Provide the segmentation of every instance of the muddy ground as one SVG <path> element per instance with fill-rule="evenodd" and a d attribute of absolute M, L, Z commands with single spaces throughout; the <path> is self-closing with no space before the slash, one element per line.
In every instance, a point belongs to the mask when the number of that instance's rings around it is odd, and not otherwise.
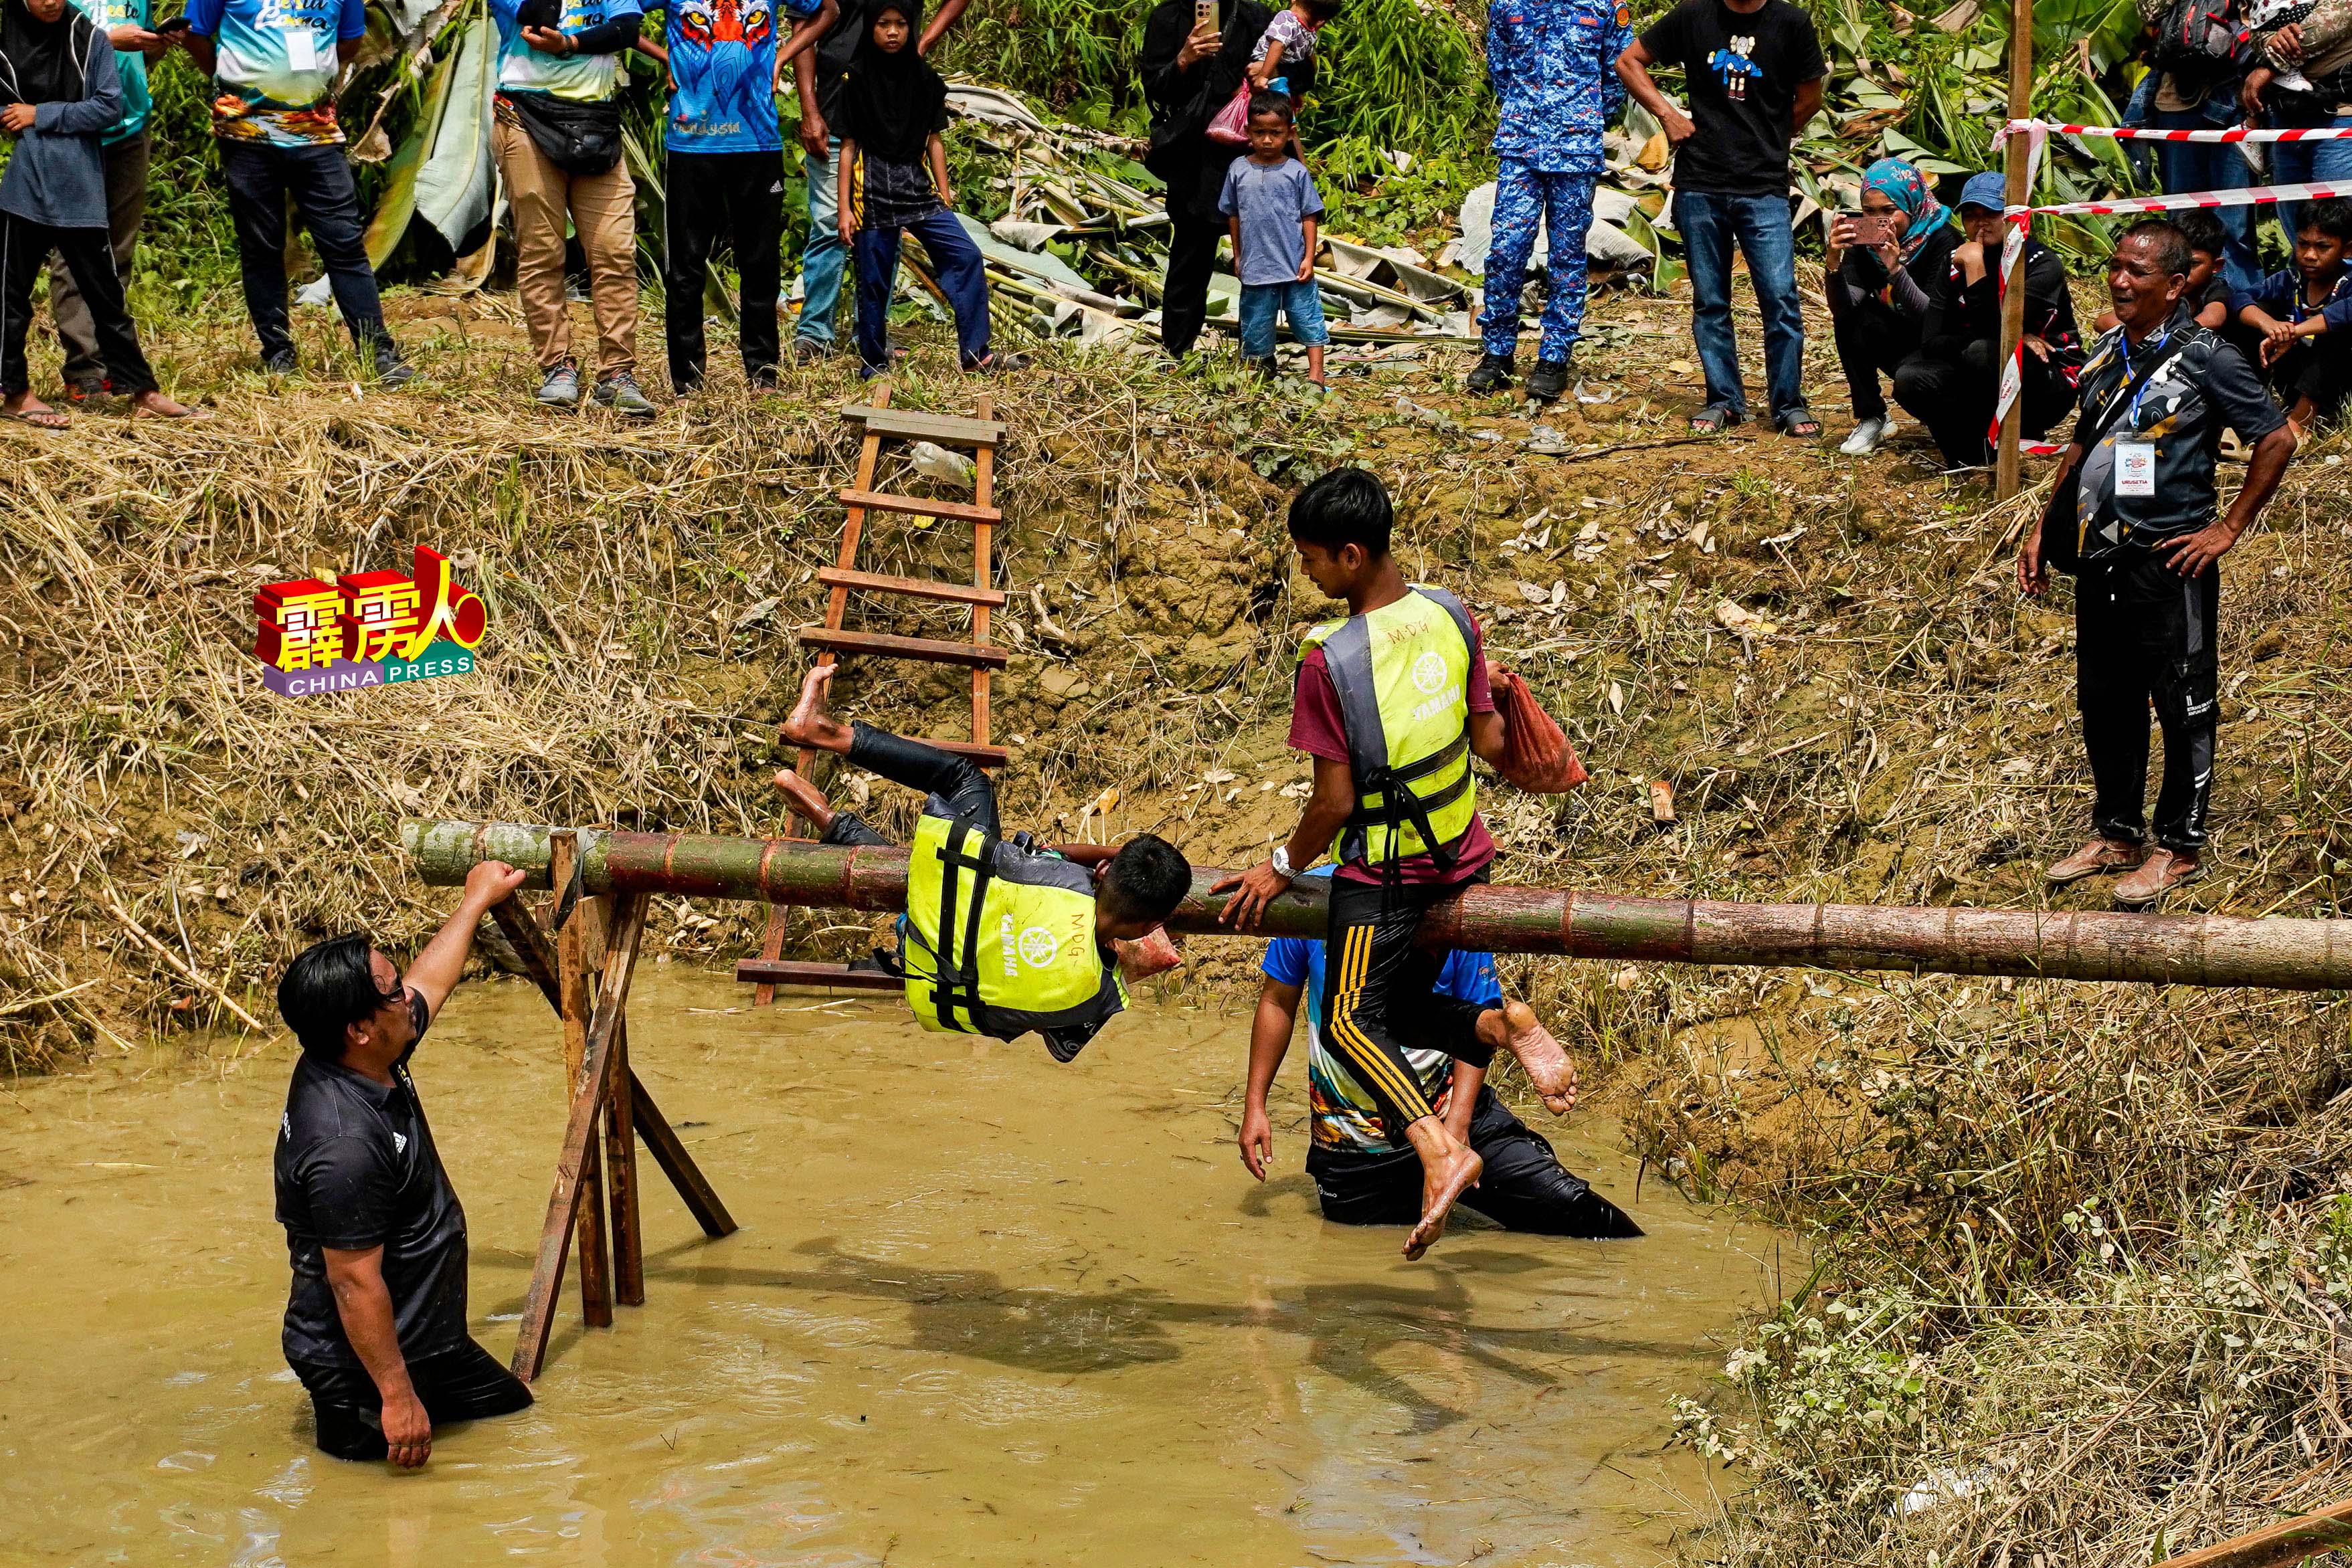
<path fill-rule="evenodd" d="M 1833 452 L 1849 424 L 1824 319 L 1810 316 L 1811 393 L 1829 441 L 1685 433 L 1701 394 L 1683 302 L 1614 292 L 1596 298 L 1578 400 L 1546 410 L 1463 394 L 1458 349 L 1335 352 L 1332 395 L 1047 345 L 1034 368 L 989 384 L 956 377 L 941 330 L 915 326 L 898 403 L 963 411 L 986 395 L 1012 428 L 999 468 L 999 637 L 1015 654 L 994 688 L 1008 821 L 1069 837 L 1162 831 L 1203 862 L 1244 863 L 1289 829 L 1307 769 L 1283 742 L 1297 634 L 1334 608 L 1291 570 L 1281 511 L 1298 483 L 1338 462 L 1367 463 L 1390 481 L 1411 573 L 1457 589 L 1579 743 L 1593 779 L 1564 800 L 1487 791 L 1504 881 L 1716 897 L 2101 907 L 2105 883 L 2047 893 L 2039 872 L 2084 831 L 2089 783 L 2074 730 L 2070 612 L 2018 597 L 2010 563 L 2032 500 L 1996 507 L 1982 475 L 1946 476 L 1916 423 L 1868 461 Z M 394 947 L 429 931 L 446 898 L 405 875 L 395 825 L 414 814 L 770 833 L 782 827 L 774 730 L 804 667 L 793 628 L 819 619 L 856 434 L 833 410 L 863 393 L 846 363 L 793 371 L 782 395 L 750 398 L 720 350 L 713 392 L 642 426 L 541 414 L 511 297 L 398 295 L 392 310 L 425 382 L 393 394 L 345 382 L 328 319 L 305 312 L 307 381 L 268 386 L 233 301 L 217 299 L 162 335 L 161 374 L 218 417 L 172 429 L 88 416 L 66 437 L 1 426 L 0 708 L 13 756 L 0 771 L 0 1051 L 21 1072 L 246 1011 L 268 1025 L 276 969 L 307 940 L 363 924 Z M 1980 1293 L 2042 1289 L 2083 1254 L 2060 1220 L 2089 1199 L 2179 1215 L 2225 1171 L 2232 1192 L 2294 1190 L 2314 1226 L 2341 1178 L 2329 1104 L 2344 1082 L 2344 1036 L 2331 998 L 1509 960 L 1506 975 L 1562 1019 L 1641 1152 L 1669 1177 L 1916 1256 L 2009 1230 Z M 2306 445 L 2265 522 L 2224 563 L 2223 709 L 2211 873 L 2173 908 L 2333 915 L 2352 847 L 2352 733 L 2343 726 L 2344 439 Z M 268 695 L 251 654 L 254 588 L 294 576 L 405 565 L 416 543 L 447 553 L 492 608 L 480 673 L 407 688 L 295 701 Z M 918 734 L 964 735 L 962 673 L 854 664 L 836 688 L 847 712 Z M 669 962 L 726 966 L 758 942 L 757 909 L 659 900 L 656 935 Z M 876 517 L 859 564 L 881 571 L 968 573 L 962 528 Z M 1171 993 L 1239 1000 L 1255 962 L 1245 945 L 1194 940 Z M 961 636 L 961 612 L 858 601 L 853 625 Z M 2179 1508 L 2095 1515 L 2120 1560 L 2178 1522 Z M 847 955 L 867 933 L 827 915 L 794 917 L 793 951 Z M 1974 1343 L 1971 1326 L 1915 1314 L 1917 1354 Z M 1887 1442 L 1864 1468 L 1896 1488 L 1920 1444 Z M 890 826 L 908 810 L 846 777 L 835 789 Z M 2250 1507 L 2242 1488 L 2217 1486 L 2192 1518 Z M 1856 1553 L 1915 1551 L 1854 1522 Z M 660 338 L 652 314 L 640 340 L 656 383 Z M 2029 1512 L 2001 1531 L 2081 1529 Z M 1672 788 L 1676 820 L 1654 821 L 1655 781 Z M 1748 363 L 1761 352 L 1742 291 Z M 883 487 L 924 486 L 887 462 Z"/>

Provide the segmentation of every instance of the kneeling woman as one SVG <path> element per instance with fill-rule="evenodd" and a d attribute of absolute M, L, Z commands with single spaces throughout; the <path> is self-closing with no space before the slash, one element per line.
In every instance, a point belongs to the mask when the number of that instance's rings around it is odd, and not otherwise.
<path fill-rule="evenodd" d="M 1848 383 L 1856 427 L 1840 449 L 1849 455 L 1869 455 L 1895 429 L 1878 381 L 1882 372 L 1891 378 L 1905 361 L 1921 349 L 1925 321 L 1960 235 L 1922 171 L 1901 160 L 1885 157 L 1865 170 L 1861 225 L 1841 215 L 1832 225 L 1825 282 L 1839 360 Z"/>
<path fill-rule="evenodd" d="M 843 149 L 837 162 L 839 227 L 843 242 L 853 253 L 856 275 L 857 340 L 864 372 L 869 376 L 888 369 L 887 318 L 903 234 L 911 233 L 922 242 L 939 285 L 952 307 L 962 369 L 984 371 L 1001 367 L 990 349 L 989 305 L 983 257 L 950 209 L 953 199 L 940 133 L 947 125 L 946 83 L 916 50 L 920 0 L 882 0 L 844 78 Z"/>

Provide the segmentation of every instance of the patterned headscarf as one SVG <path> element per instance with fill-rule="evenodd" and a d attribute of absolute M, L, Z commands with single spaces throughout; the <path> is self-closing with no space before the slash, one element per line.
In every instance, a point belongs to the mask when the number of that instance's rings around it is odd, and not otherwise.
<path fill-rule="evenodd" d="M 1864 172 L 1864 187 L 1884 193 L 1909 221 L 1900 243 L 1902 256 L 1907 260 L 1936 230 L 1948 222 L 1949 213 L 1935 197 L 1933 188 L 1925 173 L 1906 161 L 1889 157 L 1875 161 Z"/>

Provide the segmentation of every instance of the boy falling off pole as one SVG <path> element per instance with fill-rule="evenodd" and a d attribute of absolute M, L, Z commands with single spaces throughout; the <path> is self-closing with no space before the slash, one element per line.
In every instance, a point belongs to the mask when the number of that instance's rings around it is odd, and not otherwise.
<path fill-rule="evenodd" d="M 1562 1115 L 1574 1105 L 1575 1074 L 1561 1048 L 1524 1002 L 1475 1003 L 1438 992 L 1443 957 L 1415 946 L 1421 921 L 1433 905 L 1486 877 L 1496 848 L 1477 812 L 1471 755 L 1499 765 L 1507 734 L 1492 695 L 1478 628 L 1450 592 L 1406 583 L 1390 549 L 1393 510 L 1380 480 L 1362 468 L 1339 468 L 1316 480 L 1292 502 L 1288 528 L 1305 573 L 1328 595 L 1347 601 L 1349 617 L 1315 628 L 1302 648 L 1289 744 L 1315 758 L 1313 789 L 1297 829 L 1267 862 L 1219 883 L 1213 891 L 1237 890 L 1223 916 L 1247 930 L 1303 868 L 1339 841 L 1326 943 L 1334 967 L 1324 1001 L 1322 1037 L 1376 1101 L 1391 1136 L 1401 1128 L 1423 1166 L 1423 1211 L 1403 1249 L 1414 1260 L 1442 1235 L 1451 1206 L 1481 1176 L 1481 1157 L 1435 1114 L 1406 1051 L 1429 1048 L 1483 1069 L 1499 1048 L 1516 1055 L 1547 1107 Z"/>
<path fill-rule="evenodd" d="M 1140 943 L 1156 933 L 1191 889 L 1191 867 L 1178 850 L 1153 834 L 1138 835 L 1095 872 L 1033 845 L 1026 833 L 1003 839 L 992 783 L 976 764 L 951 753 L 829 715 L 824 695 L 835 666 L 814 667 L 781 734 L 789 743 L 843 755 L 853 765 L 927 794 L 911 852 L 897 959 L 909 1007 L 926 1028 L 1012 1040 L 1035 1030 L 1057 1061 L 1068 1062 L 1127 1002 L 1116 943 Z M 889 841 L 850 811 L 835 811 L 822 792 L 787 768 L 775 780 L 828 844 L 887 844 Z"/>

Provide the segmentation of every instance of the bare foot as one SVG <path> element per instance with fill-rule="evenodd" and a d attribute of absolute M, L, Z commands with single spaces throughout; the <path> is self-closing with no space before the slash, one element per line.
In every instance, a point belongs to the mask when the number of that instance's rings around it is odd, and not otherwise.
<path fill-rule="evenodd" d="M 213 416 L 209 410 L 184 405 L 155 389 L 135 395 L 131 401 L 131 418 L 206 420 Z"/>
<path fill-rule="evenodd" d="M 70 420 L 26 391 L 9 396 L 0 403 L 0 416 L 45 429 L 60 430 L 69 427 Z"/>
<path fill-rule="evenodd" d="M 790 768 L 783 768 L 775 773 L 774 782 L 789 800 L 797 815 L 822 832 L 830 828 L 835 816 L 828 799 L 819 789 Z"/>
<path fill-rule="evenodd" d="M 846 754 L 851 733 L 847 726 L 832 717 L 825 706 L 829 683 L 839 668 L 832 664 L 814 665 L 805 677 L 797 706 L 779 728 L 782 737 L 792 744 Z"/>
<path fill-rule="evenodd" d="M 1452 1207 L 1465 1191 L 1475 1185 L 1483 1170 L 1483 1159 L 1465 1144 L 1457 1146 L 1452 1155 L 1434 1166 L 1423 1162 L 1424 1187 L 1422 1217 L 1407 1238 L 1402 1255 L 1409 1260 L 1417 1260 L 1443 1234 Z"/>
<path fill-rule="evenodd" d="M 1574 1106 L 1577 1086 L 1577 1072 L 1559 1044 L 1527 1003 L 1512 999 L 1503 1009 L 1507 1047 L 1517 1060 L 1547 1107 L 1556 1114 L 1566 1115 Z"/>

